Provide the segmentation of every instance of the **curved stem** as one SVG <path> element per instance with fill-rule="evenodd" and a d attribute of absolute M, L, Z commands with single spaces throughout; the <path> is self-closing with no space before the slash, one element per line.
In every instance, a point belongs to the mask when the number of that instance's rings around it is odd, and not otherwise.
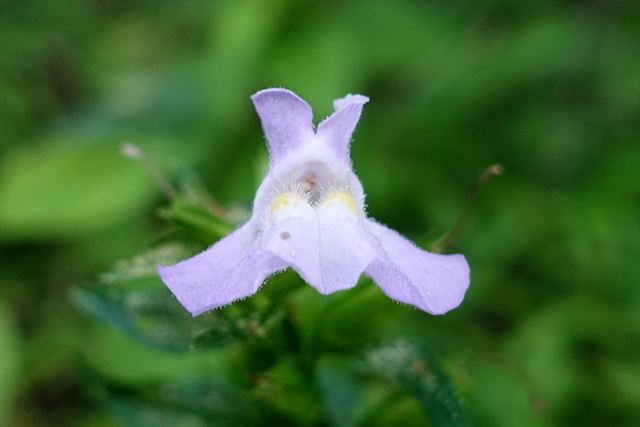
<path fill-rule="evenodd" d="M 440 253 L 448 246 L 452 243 L 459 234 L 469 218 L 471 209 L 472 208 L 478 193 L 486 181 L 487 181 L 494 176 L 502 174 L 504 169 L 500 164 L 494 164 L 485 169 L 472 188 L 467 198 L 467 200 L 462 212 L 452 229 L 442 238 L 431 245 L 430 251 Z"/>

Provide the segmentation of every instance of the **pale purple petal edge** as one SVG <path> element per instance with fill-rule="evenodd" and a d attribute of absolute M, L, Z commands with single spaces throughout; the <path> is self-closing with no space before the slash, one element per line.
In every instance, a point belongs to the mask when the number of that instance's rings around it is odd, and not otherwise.
<path fill-rule="evenodd" d="M 207 250 L 191 258 L 168 267 L 158 266 L 158 272 L 163 281 L 185 308 L 194 316 L 225 305 L 254 294 L 265 280 L 272 274 L 288 266 L 265 251 L 260 250 L 256 244 L 252 224 L 248 223 L 219 241 Z"/>
<path fill-rule="evenodd" d="M 266 89 L 258 92 L 250 97 L 260 118 L 271 156 L 271 163 L 277 162 L 284 156 L 314 136 L 312 110 L 308 103 L 294 93 L 288 90 L 275 88 L 277 89 Z"/>
<path fill-rule="evenodd" d="M 338 108 L 334 113 L 318 125 L 317 135 L 321 139 L 336 152 L 340 159 L 350 165 L 349 146 L 353 133 L 360 118 L 364 104 L 368 102 L 370 98 L 360 95 L 350 95 L 334 102 L 334 107 Z"/>
<path fill-rule="evenodd" d="M 373 262 L 365 271 L 388 296 L 400 302 L 412 305 L 432 314 L 443 314 L 460 305 L 469 286 L 470 280 L 470 271 L 466 259 L 461 255 L 443 255 L 431 253 L 421 249 L 395 231 L 375 222 L 371 219 L 368 224 L 371 232 L 380 243 L 383 255 Z"/>

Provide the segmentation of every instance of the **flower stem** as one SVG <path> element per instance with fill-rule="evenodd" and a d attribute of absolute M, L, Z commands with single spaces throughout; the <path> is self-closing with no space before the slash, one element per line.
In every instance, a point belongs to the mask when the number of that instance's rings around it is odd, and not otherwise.
<path fill-rule="evenodd" d="M 177 193 L 167 178 L 156 164 L 141 148 L 134 144 L 129 142 L 124 142 L 121 146 L 121 151 L 125 156 L 139 160 L 148 170 L 152 175 L 160 188 L 168 199 L 172 201 L 176 199 Z"/>
<path fill-rule="evenodd" d="M 485 183 L 487 181 L 494 176 L 502 174 L 504 169 L 500 164 L 495 164 L 486 168 L 477 180 L 469 193 L 466 203 L 461 214 L 452 229 L 442 238 L 432 244 L 429 250 L 436 253 L 441 253 L 445 248 L 451 244 L 460 233 L 469 218 L 471 210 L 477 197 L 479 191 Z"/>

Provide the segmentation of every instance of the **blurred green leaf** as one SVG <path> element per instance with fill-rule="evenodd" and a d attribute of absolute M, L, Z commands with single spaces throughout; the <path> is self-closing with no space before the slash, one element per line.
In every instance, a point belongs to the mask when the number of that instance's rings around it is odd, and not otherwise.
<path fill-rule="evenodd" d="M 0 299 L 0 425 L 9 425 L 9 418 L 14 398 L 18 390 L 18 381 L 20 354 L 19 341 L 17 332 L 13 323 L 9 309 L 5 302 Z"/>
<path fill-rule="evenodd" d="M 119 140 L 111 143 L 79 146 L 61 143 L 50 143 L 26 147 L 15 148 L 4 156 L 0 170 L 0 236 L 6 239 L 31 238 L 37 239 L 52 238 L 86 238 L 123 221 L 134 211 L 142 207 L 141 201 L 150 200 L 154 192 L 153 182 L 146 176 L 147 172 L 137 164 L 124 159 L 118 149 Z"/>
<path fill-rule="evenodd" d="M 351 347 L 359 347 L 378 338 L 384 324 L 400 312 L 404 307 L 392 301 L 369 279 L 363 279 L 354 289 L 343 293 L 327 303 L 323 312 L 318 319 L 316 340 L 330 349 L 335 348 L 345 350 Z"/>
<path fill-rule="evenodd" d="M 162 282 L 156 271 L 158 265 L 169 265 L 193 255 L 193 247 L 177 242 L 167 242 L 129 261 L 122 261 L 111 271 L 100 276 L 99 282 L 75 288 L 72 294 L 75 302 L 93 316 L 122 330 L 138 340 L 159 348 L 179 352 L 194 348 L 208 349 L 222 347 L 241 341 L 248 343 L 255 341 L 274 341 L 271 345 L 277 345 L 280 327 L 287 313 L 283 308 L 268 304 L 263 307 L 255 307 L 250 303 L 244 309 L 242 303 L 212 311 L 194 318 L 181 305 Z"/>
<path fill-rule="evenodd" d="M 388 379 L 363 371 L 358 359 L 337 354 L 329 353 L 320 357 L 316 365 L 315 375 L 327 409 L 327 417 L 331 424 L 337 427 L 349 426 L 354 427 L 390 427 L 399 425 L 415 427 L 430 425 L 424 410 L 420 405 L 415 397 L 403 387 Z"/>
<path fill-rule="evenodd" d="M 95 325 L 83 343 L 82 349 L 87 366 L 105 380 L 106 384 L 112 384 L 142 389 L 152 384 L 158 384 L 164 381 L 180 381 L 193 378 L 215 378 L 228 379 L 235 382 L 247 380 L 243 366 L 244 360 L 239 348 L 235 346 L 220 347 L 215 349 L 183 352 L 176 352 L 150 346 L 106 324 Z"/>
<path fill-rule="evenodd" d="M 96 317 L 128 333 L 133 337 L 150 345 L 174 351 L 185 351 L 191 348 L 194 335 L 199 345 L 215 346 L 226 345 L 235 340 L 234 329 L 229 324 L 229 320 L 219 311 L 194 319 L 172 295 L 168 288 L 164 286 L 156 272 L 157 264 L 167 265 L 176 261 L 176 254 L 180 259 L 185 252 L 185 248 L 175 243 L 168 243 L 134 259 L 130 262 L 122 263 L 111 272 L 103 274 L 100 282 L 76 288 L 72 294 L 76 303 Z M 212 330 L 216 332 L 205 332 Z"/>
<path fill-rule="evenodd" d="M 362 426 L 362 419 L 375 404 L 380 402 L 385 394 L 383 390 L 366 387 L 353 368 L 353 363 L 349 363 L 346 358 L 336 355 L 329 354 L 320 358 L 316 367 L 316 374 L 318 385 L 322 391 L 328 418 L 333 426 L 340 427 Z"/>
<path fill-rule="evenodd" d="M 212 426 L 255 426 L 258 420 L 257 412 L 244 392 L 227 381 L 206 379 L 195 379 L 190 381 L 174 382 L 165 383 L 151 389 L 137 397 L 125 396 L 114 399 L 111 403 L 119 420 L 125 425 L 135 427 L 157 426 L 161 427 L 190 426 L 197 427 Z"/>
<path fill-rule="evenodd" d="M 74 296 L 75 301 L 89 312 L 100 319 L 117 327 L 148 344 L 175 351 L 185 351 L 190 347 L 191 341 L 189 321 L 191 317 L 171 295 L 170 291 L 159 285 L 155 288 L 131 290 L 108 289 L 96 287 L 92 289 L 84 288 L 75 289 Z M 152 278 L 144 282 L 157 282 L 159 278 Z"/>
<path fill-rule="evenodd" d="M 305 284 L 289 295 L 287 300 L 293 303 L 291 310 L 298 333 L 302 341 L 301 345 L 305 351 L 313 354 L 336 350 L 346 352 L 359 348 L 363 345 L 379 339 L 384 325 L 396 316 L 404 308 L 388 298 L 368 279 L 363 278 L 354 289 L 337 292 L 331 295 L 321 295 L 313 288 Z"/>
<path fill-rule="evenodd" d="M 88 285 L 74 289 L 73 298 L 77 304 L 96 317 L 121 329 L 148 344 L 176 351 L 183 351 L 189 348 L 191 344 L 190 323 L 191 317 L 161 282 L 155 270 L 158 264 L 169 264 L 189 253 L 185 245 L 169 242 L 127 262 L 121 262 L 113 271 L 103 274 L 99 283 Z"/>
<path fill-rule="evenodd" d="M 452 381 L 446 374 L 438 362 L 423 346 L 409 340 L 397 340 L 397 341 L 386 344 L 367 352 L 364 362 L 364 369 L 372 372 L 381 374 L 402 386 L 420 402 L 433 424 L 439 427 L 463 427 L 468 425 L 462 406 Z"/>
<path fill-rule="evenodd" d="M 271 368 L 264 372 L 256 375 L 253 381 L 255 386 L 251 392 L 255 399 L 263 403 L 273 411 L 277 411 L 278 415 L 284 414 L 295 425 L 303 426 L 310 425 L 317 425 L 318 421 L 323 416 L 324 408 L 319 398 L 318 391 L 308 370 L 303 364 L 296 363 L 292 358 L 280 358 Z"/>
<path fill-rule="evenodd" d="M 229 223 L 218 217 L 204 207 L 189 202 L 180 198 L 172 202 L 170 206 L 160 211 L 162 217 L 184 230 L 193 238 L 204 244 L 209 245 L 230 233 L 234 229 Z"/>
<path fill-rule="evenodd" d="M 193 348 L 214 348 L 227 345 L 233 342 L 241 342 L 245 344 L 252 344 L 258 341 L 261 345 L 278 348 L 280 342 L 278 338 L 280 327 L 286 315 L 285 309 L 271 307 L 263 309 L 256 309 L 248 313 L 237 311 L 229 307 L 215 310 L 193 321 L 195 333 L 192 343 Z"/>

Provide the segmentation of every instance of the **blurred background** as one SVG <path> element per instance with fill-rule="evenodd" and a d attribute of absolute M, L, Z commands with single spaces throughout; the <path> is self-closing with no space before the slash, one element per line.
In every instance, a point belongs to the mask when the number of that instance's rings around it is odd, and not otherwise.
<path fill-rule="evenodd" d="M 559 1 L 379 1 L 223 0 L 217 1 L 1 0 L 0 17 L 0 426 L 226 425 L 308 425 L 394 425 L 417 410 L 412 397 L 354 377 L 348 366 L 382 338 L 411 336 L 425 343 L 450 382 L 471 426 L 635 426 L 640 417 L 640 2 L 619 0 Z M 138 340 L 117 314 L 109 316 L 76 293 L 81 285 L 106 279 L 101 275 L 173 235 L 176 229 L 158 210 L 170 204 L 143 164 L 120 154 L 119 145 L 128 140 L 141 147 L 173 183 L 197 182 L 223 204 L 246 214 L 264 171 L 267 155 L 260 124 L 248 96 L 267 87 L 287 87 L 312 104 L 317 122 L 332 113 L 331 101 L 352 92 L 370 96 L 352 143 L 353 165 L 366 190 L 368 214 L 418 242 L 433 241 L 453 227 L 472 186 L 485 168 L 498 162 L 506 171 L 483 186 L 465 229 L 447 252 L 465 254 L 471 266 L 472 284 L 460 308 L 437 318 L 385 299 L 371 282 L 360 283 L 354 302 L 340 300 L 340 313 L 321 314 L 324 321 L 336 320 L 331 338 L 304 334 L 319 306 L 329 311 L 336 300 L 295 285 L 290 298 L 268 294 L 299 280 L 294 274 L 279 275 L 237 310 L 270 301 L 286 301 L 293 336 L 303 336 L 301 345 L 272 346 L 268 351 L 231 353 L 212 348 L 172 350 Z M 192 379 L 223 378 L 236 388 L 232 390 L 180 388 Z M 433 419 L 427 410 L 413 425 L 459 425 Z M 371 326 L 362 342 L 335 338 L 360 335 L 362 325 Z M 198 320 L 180 317 L 193 337 Z M 221 422 L 214 408 L 234 408 Z M 164 289 L 151 272 L 148 288 Z M 254 409 L 269 416 L 244 417 Z"/>

